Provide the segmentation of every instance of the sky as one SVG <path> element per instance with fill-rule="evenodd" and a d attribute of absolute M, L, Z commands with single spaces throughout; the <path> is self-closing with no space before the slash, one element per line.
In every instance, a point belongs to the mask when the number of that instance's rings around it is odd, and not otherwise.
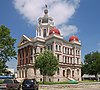
<path fill-rule="evenodd" d="M 78 37 L 82 44 L 82 61 L 84 61 L 84 55 L 85 55 L 93 51 L 100 51 L 100 0 L 0 0 L 0 25 L 4 25 L 8 27 L 11 31 L 11 36 L 16 39 L 15 47 L 17 52 L 17 46 L 23 34 L 24 34 L 29 37 L 35 37 L 35 32 L 37 24 L 37 21 L 39 17 L 43 16 L 43 11 L 46 3 L 48 6 L 48 11 L 50 12 L 47 14 L 53 18 L 55 22 L 55 26 L 59 29 L 65 40 L 69 40 L 69 38 L 71 35 L 75 35 Z M 13 59 L 6 64 L 10 67 L 8 68 L 14 68 L 16 71 L 17 61 L 18 60 Z"/>

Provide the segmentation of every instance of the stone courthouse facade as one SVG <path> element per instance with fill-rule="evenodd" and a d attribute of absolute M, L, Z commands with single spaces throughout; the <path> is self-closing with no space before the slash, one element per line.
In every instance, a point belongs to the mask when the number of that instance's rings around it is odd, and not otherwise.
<path fill-rule="evenodd" d="M 24 79 L 25 78 L 36 78 L 38 82 L 39 81 L 42 81 L 42 77 L 43 77 L 40 73 L 40 71 L 34 68 L 34 65 L 36 58 L 39 54 L 40 53 L 44 51 L 44 49 L 47 49 L 53 52 L 56 57 L 58 58 L 59 62 L 59 68 L 57 72 L 56 72 L 54 76 L 50 77 L 48 77 L 48 81 L 59 82 L 63 81 L 67 81 L 68 79 L 72 79 L 72 78 L 76 80 L 81 80 L 81 44 L 76 36 L 71 36 L 68 41 L 64 40 L 62 35 L 61 34 L 60 30 L 59 30 L 54 26 L 54 22 L 52 18 L 48 16 L 48 13 L 47 6 L 44 11 L 44 16 L 39 18 L 38 20 L 38 24 L 36 30 L 36 36 L 34 38 L 30 38 L 25 35 L 23 35 L 18 45 L 18 61 L 17 70 L 18 78 Z"/>

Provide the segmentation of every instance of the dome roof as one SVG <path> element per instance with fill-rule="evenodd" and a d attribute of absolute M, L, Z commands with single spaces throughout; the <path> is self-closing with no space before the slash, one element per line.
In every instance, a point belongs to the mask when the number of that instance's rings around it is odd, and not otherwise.
<path fill-rule="evenodd" d="M 72 41 L 79 41 L 78 37 L 76 36 L 72 36 L 69 38 L 69 42 Z"/>
<path fill-rule="evenodd" d="M 60 31 L 56 28 L 55 27 L 51 28 L 51 29 L 49 33 L 49 35 L 53 33 L 60 35 Z"/>

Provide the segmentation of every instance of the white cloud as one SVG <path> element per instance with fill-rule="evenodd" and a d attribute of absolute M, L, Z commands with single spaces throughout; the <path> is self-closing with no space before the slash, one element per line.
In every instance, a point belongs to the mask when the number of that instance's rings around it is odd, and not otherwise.
<path fill-rule="evenodd" d="M 27 19 L 29 23 L 33 24 L 37 24 L 37 20 L 42 14 L 43 16 L 43 9 L 46 3 L 48 5 L 49 15 L 49 16 L 53 17 L 54 21 L 55 21 L 55 25 L 63 25 L 69 21 L 69 20 L 74 14 L 76 10 L 76 9 L 78 6 L 80 2 L 80 0 L 14 0 L 14 2 L 13 2 L 15 7 L 25 19 Z M 65 26 L 68 28 L 70 28 L 68 27 L 72 28 L 72 26 Z M 75 30 L 77 31 L 75 27 L 74 27 L 73 31 L 75 32 Z M 63 32 L 63 31 L 61 28 L 62 32 Z"/>
<path fill-rule="evenodd" d="M 64 36 L 68 36 L 73 34 L 73 35 L 77 33 L 78 32 L 78 28 L 74 25 L 62 25 L 60 28 L 61 32 L 63 35 Z"/>

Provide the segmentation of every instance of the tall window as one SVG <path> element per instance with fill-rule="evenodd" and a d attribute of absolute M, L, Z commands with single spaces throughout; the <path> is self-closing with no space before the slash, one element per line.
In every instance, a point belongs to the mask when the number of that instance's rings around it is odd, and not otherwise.
<path fill-rule="evenodd" d="M 65 70 L 63 70 L 63 75 L 65 78 Z"/>
<path fill-rule="evenodd" d="M 58 76 L 59 74 L 59 69 L 58 67 L 57 74 Z"/>
<path fill-rule="evenodd" d="M 67 57 L 65 57 L 65 63 L 67 63 Z"/>
<path fill-rule="evenodd" d="M 36 48 L 34 48 L 34 51 L 36 55 Z"/>
<path fill-rule="evenodd" d="M 79 58 L 77 58 L 77 64 L 79 64 Z"/>
<path fill-rule="evenodd" d="M 44 29 L 43 37 L 46 37 L 46 29 Z"/>
<path fill-rule="evenodd" d="M 67 48 L 65 46 L 65 53 L 67 53 Z"/>
<path fill-rule="evenodd" d="M 40 48 L 40 52 L 42 52 L 42 50 L 44 49 Z"/>
<path fill-rule="evenodd" d="M 48 46 L 48 50 L 50 50 L 50 46 Z"/>
<path fill-rule="evenodd" d="M 69 64 L 69 59 L 70 59 L 68 56 L 68 62 Z"/>
<path fill-rule="evenodd" d="M 72 71 L 72 77 L 74 77 L 74 71 Z"/>
<path fill-rule="evenodd" d="M 61 46 L 59 46 L 59 51 L 61 51 Z"/>
<path fill-rule="evenodd" d="M 58 45 L 56 45 L 56 52 L 58 49 Z"/>
<path fill-rule="evenodd" d="M 57 54 L 57 58 L 59 61 L 59 54 Z"/>
<path fill-rule="evenodd" d="M 70 58 L 70 62 L 72 65 L 72 58 Z"/>
<path fill-rule="evenodd" d="M 79 75 L 79 69 L 77 69 L 77 75 Z"/>

